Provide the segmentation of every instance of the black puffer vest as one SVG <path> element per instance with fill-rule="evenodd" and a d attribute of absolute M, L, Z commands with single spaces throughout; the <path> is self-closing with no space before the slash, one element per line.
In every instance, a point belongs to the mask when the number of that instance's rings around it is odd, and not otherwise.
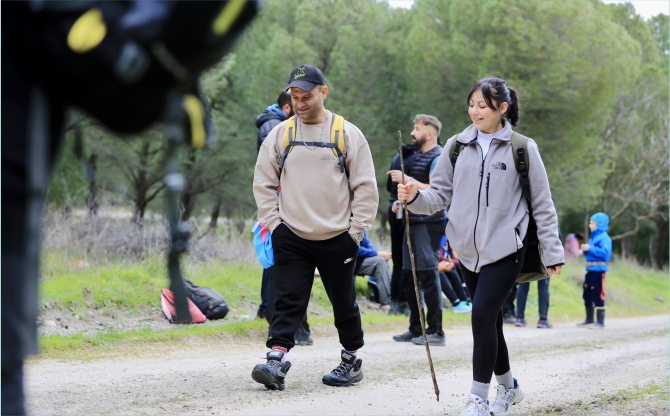
<path fill-rule="evenodd" d="M 433 160 L 441 154 L 443 150 L 441 146 L 436 146 L 426 153 L 416 152 L 412 166 L 408 173 L 414 179 L 425 184 L 429 184 L 430 167 Z M 410 224 L 415 223 L 444 222 L 446 215 L 446 210 L 441 210 L 431 215 L 425 215 L 415 214 L 410 211 L 409 216 Z"/>

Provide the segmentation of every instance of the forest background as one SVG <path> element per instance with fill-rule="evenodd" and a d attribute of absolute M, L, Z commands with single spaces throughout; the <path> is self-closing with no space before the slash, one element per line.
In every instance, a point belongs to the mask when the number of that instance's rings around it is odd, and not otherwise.
<path fill-rule="evenodd" d="M 398 130 L 408 144 L 414 115 L 421 113 L 433 114 L 443 122 L 442 143 L 469 125 L 466 97 L 477 78 L 497 75 L 519 91 L 523 115 L 516 131 L 536 139 L 546 166 L 563 233 L 580 232 L 588 236 L 588 216 L 601 210 L 611 217 L 610 234 L 620 255 L 661 270 L 668 265 L 668 188 L 669 48 L 668 16 L 663 13 L 646 20 L 637 15 L 632 4 L 604 4 L 597 0 L 538 1 L 514 0 L 417 0 L 410 9 L 390 7 L 387 3 L 370 0 L 270 0 L 231 54 L 203 76 L 202 85 L 211 105 L 219 143 L 197 152 L 185 148 L 180 156 L 188 184 L 182 198 L 182 219 L 192 224 L 194 240 L 217 235 L 247 234 L 256 210 L 251 187 L 256 156 L 256 118 L 286 86 L 290 69 L 304 62 L 321 68 L 330 90 L 325 106 L 358 126 L 369 141 L 375 163 L 380 197 L 376 237 L 384 242 L 387 226 L 386 172 L 398 147 Z M 138 136 L 119 139 L 82 114 L 72 113 L 62 154 L 49 190 L 49 218 L 72 218 L 81 213 L 77 235 L 94 236 L 85 241 L 87 253 L 94 249 L 103 230 L 111 231 L 100 218 L 127 214 L 126 227 L 110 226 L 125 235 L 105 246 L 105 252 L 125 246 L 119 242 L 141 241 L 139 252 L 144 254 L 147 246 L 165 247 L 160 238 L 152 243 L 146 233 L 148 223 L 162 225 L 165 140 L 159 127 Z"/>

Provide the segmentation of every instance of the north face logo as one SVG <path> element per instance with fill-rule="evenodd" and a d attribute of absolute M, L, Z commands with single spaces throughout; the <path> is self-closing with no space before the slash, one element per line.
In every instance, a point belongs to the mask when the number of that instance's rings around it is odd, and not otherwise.
<path fill-rule="evenodd" d="M 506 166 L 505 164 L 501 162 L 498 162 L 492 165 L 493 169 L 504 170 L 506 170 Z"/>

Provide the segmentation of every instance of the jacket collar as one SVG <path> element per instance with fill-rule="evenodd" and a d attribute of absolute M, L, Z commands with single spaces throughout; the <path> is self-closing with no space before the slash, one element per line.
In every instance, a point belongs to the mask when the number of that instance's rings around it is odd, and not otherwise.
<path fill-rule="evenodd" d="M 476 140 L 478 130 L 474 126 L 474 124 L 470 124 L 458 137 L 458 141 L 465 144 L 470 144 Z M 510 122 L 509 121 L 505 121 L 503 129 L 498 132 L 496 138 L 497 140 L 506 141 L 511 141 L 511 137 L 513 133 Z"/>

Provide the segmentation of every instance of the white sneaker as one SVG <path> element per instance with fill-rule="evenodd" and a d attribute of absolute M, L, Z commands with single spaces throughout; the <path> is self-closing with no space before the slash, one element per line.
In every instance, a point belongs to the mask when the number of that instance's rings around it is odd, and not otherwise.
<path fill-rule="evenodd" d="M 490 416 L 491 412 L 490 411 L 489 403 L 480 397 L 474 394 L 470 393 L 463 401 L 467 404 L 459 416 Z"/>
<path fill-rule="evenodd" d="M 491 414 L 497 416 L 506 416 L 510 415 L 512 406 L 521 402 L 525 396 L 516 379 L 514 379 L 515 388 L 508 389 L 503 385 L 498 385 L 496 388 L 497 390 L 495 402 L 490 406 Z"/>

